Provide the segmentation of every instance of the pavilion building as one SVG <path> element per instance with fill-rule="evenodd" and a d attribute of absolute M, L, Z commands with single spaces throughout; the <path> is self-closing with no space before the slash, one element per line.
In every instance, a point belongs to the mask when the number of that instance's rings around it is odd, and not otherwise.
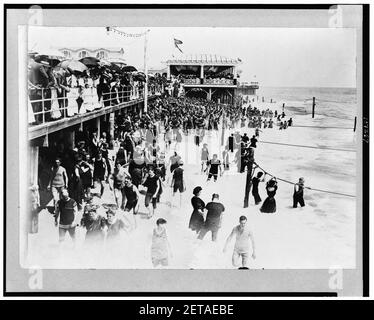
<path fill-rule="evenodd" d="M 226 103 L 230 104 L 234 103 L 237 89 L 237 66 L 242 61 L 239 59 L 233 59 L 211 54 L 202 54 L 198 55 L 189 55 L 170 59 L 166 61 L 167 67 L 167 76 L 169 81 L 175 78 L 181 79 L 183 86 L 185 96 L 190 97 L 196 97 L 205 98 L 208 100 L 213 100 L 219 103 Z"/>

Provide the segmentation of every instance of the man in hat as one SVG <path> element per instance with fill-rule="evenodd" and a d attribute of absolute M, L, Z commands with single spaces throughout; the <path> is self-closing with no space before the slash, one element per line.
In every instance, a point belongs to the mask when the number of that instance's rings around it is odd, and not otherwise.
<path fill-rule="evenodd" d="M 301 207 L 305 207 L 305 204 L 303 196 L 304 185 L 305 181 L 303 177 L 301 177 L 300 179 L 299 177 L 299 182 L 294 185 L 293 204 L 293 208 L 297 208 L 297 207 L 299 203 Z"/>

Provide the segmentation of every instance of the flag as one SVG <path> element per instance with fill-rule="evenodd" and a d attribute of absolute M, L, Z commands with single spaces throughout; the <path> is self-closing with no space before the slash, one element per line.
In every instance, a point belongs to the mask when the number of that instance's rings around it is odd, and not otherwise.
<path fill-rule="evenodd" d="M 183 53 L 183 52 L 178 45 L 180 45 L 184 43 L 180 40 L 174 38 L 174 43 L 176 48 L 182 53 Z"/>

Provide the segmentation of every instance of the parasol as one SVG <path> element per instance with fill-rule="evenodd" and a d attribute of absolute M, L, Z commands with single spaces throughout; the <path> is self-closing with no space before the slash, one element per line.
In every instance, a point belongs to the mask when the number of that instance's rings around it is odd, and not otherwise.
<path fill-rule="evenodd" d="M 86 57 L 79 60 L 79 61 L 85 65 L 86 66 L 90 68 L 90 67 L 94 67 L 98 65 L 99 65 L 100 61 L 100 60 L 94 57 Z"/>
<path fill-rule="evenodd" d="M 135 81 L 146 82 L 146 75 L 144 73 L 140 72 L 135 72 L 137 73 L 133 73 L 132 76 L 133 80 Z"/>
<path fill-rule="evenodd" d="M 68 69 L 73 72 L 75 71 L 79 72 L 83 72 L 88 69 L 84 64 L 79 61 L 75 60 L 66 60 L 59 63 L 58 66 L 64 68 L 64 69 Z"/>
<path fill-rule="evenodd" d="M 136 72 L 137 70 L 135 67 L 127 65 L 128 66 L 124 66 L 121 70 L 123 72 Z"/>

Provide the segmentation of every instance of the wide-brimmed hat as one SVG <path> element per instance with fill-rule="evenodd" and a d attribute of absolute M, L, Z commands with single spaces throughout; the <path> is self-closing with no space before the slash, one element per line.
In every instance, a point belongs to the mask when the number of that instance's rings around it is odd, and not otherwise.
<path fill-rule="evenodd" d="M 202 190 L 202 187 L 198 186 L 193 189 L 193 194 L 196 195 Z"/>

